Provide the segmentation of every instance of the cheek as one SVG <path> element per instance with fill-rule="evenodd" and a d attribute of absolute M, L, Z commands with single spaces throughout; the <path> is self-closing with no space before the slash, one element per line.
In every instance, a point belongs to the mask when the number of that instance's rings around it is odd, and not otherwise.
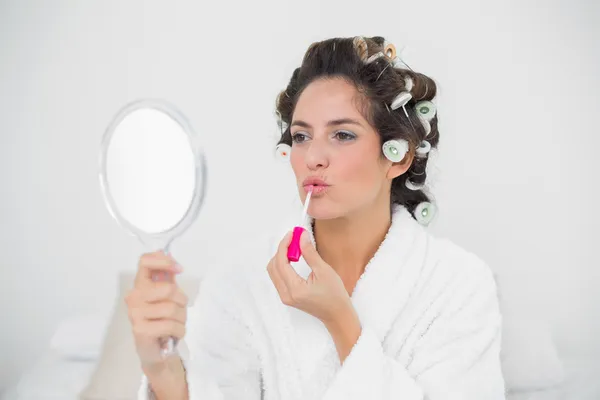
<path fill-rule="evenodd" d="M 335 168 L 344 180 L 362 188 L 370 187 L 378 184 L 384 174 L 382 164 L 379 159 L 379 153 L 371 147 L 367 148 L 357 146 L 357 148 L 346 154 L 341 155 L 337 161 L 339 168 Z"/>
<path fill-rule="evenodd" d="M 301 151 L 301 150 L 297 148 L 295 148 L 290 154 L 290 164 L 295 174 L 297 175 L 299 171 L 300 171 L 304 164 L 303 154 L 302 156 Z"/>

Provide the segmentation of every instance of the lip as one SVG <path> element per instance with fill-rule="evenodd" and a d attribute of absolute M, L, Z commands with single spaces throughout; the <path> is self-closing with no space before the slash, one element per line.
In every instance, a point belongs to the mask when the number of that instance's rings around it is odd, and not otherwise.
<path fill-rule="evenodd" d="M 305 184 L 304 189 L 307 194 L 310 191 L 312 191 L 312 195 L 315 196 L 317 196 L 327 191 L 329 187 L 330 186 L 320 186 L 306 185 Z"/>
<path fill-rule="evenodd" d="M 309 177 L 303 181 L 303 186 L 306 192 L 312 191 L 313 195 L 317 195 L 323 193 L 328 189 L 330 185 L 328 184 L 322 179 L 318 177 Z"/>
<path fill-rule="evenodd" d="M 318 177 L 307 177 L 303 182 L 303 186 L 329 186 L 324 180 Z"/>

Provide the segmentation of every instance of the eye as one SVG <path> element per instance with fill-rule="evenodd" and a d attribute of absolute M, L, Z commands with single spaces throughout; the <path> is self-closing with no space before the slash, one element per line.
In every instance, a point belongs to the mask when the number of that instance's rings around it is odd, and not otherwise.
<path fill-rule="evenodd" d="M 302 133 L 298 132 L 292 135 L 292 142 L 295 143 L 301 143 L 305 141 L 308 137 L 308 136 Z"/>
<path fill-rule="evenodd" d="M 356 135 L 351 132 L 347 131 L 337 131 L 335 135 L 339 140 L 344 141 L 350 141 L 356 139 Z"/>

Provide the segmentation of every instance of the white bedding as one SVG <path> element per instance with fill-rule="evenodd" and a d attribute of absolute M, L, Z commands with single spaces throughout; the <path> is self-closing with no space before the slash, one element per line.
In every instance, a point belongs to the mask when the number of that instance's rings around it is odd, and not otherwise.
<path fill-rule="evenodd" d="M 586 400 L 600 400 L 600 360 L 568 360 L 563 360 L 563 364 L 567 375 L 564 387 L 565 399 Z"/>
<path fill-rule="evenodd" d="M 72 361 L 66 360 L 56 352 L 50 350 L 42 356 L 38 362 L 21 379 L 19 383 L 5 394 L 4 400 L 78 400 L 78 395 L 86 386 L 95 368 L 95 363 L 91 361 Z M 566 374 L 566 380 L 560 387 L 528 392 L 510 393 L 506 399 L 511 400 L 600 400 L 600 360 L 590 360 L 572 359 L 563 361 Z"/>
<path fill-rule="evenodd" d="M 509 393 L 506 400 L 600 400 L 600 360 L 576 359 L 566 359 L 562 361 L 565 373 L 565 380 L 560 386 L 543 390 L 525 392 Z"/>
<path fill-rule="evenodd" d="M 24 374 L 16 385 L 8 390 L 2 400 L 78 400 L 79 393 L 86 387 L 88 382 L 94 371 L 95 365 L 95 361 L 80 361 L 66 360 L 57 352 L 49 349 L 36 363 L 33 367 Z"/>
<path fill-rule="evenodd" d="M 559 357 L 551 338 L 545 327 L 533 323 L 531 318 L 517 318 L 513 316 L 508 318 L 507 331 L 503 345 L 503 369 L 507 382 L 516 392 L 509 390 L 507 400 L 600 400 L 600 360 L 592 359 L 580 359 Z M 2 400 L 78 400 L 79 395 L 87 386 L 96 368 L 96 362 L 99 358 L 103 340 L 110 317 L 109 312 L 89 315 L 79 315 L 67 319 L 60 324 L 46 351 L 39 359 L 21 378 L 18 383 L 4 394 Z M 533 389 L 549 387 L 543 390 Z"/>

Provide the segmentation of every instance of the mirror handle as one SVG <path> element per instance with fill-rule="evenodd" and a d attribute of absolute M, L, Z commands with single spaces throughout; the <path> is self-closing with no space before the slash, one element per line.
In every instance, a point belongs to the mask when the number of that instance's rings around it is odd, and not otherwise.
<path fill-rule="evenodd" d="M 176 338 L 172 337 L 159 338 L 159 342 L 161 350 L 161 357 L 166 358 L 177 353 L 177 342 Z M 152 281 L 170 281 L 174 279 L 171 273 L 167 272 L 163 274 L 157 273 L 152 275 Z M 169 243 L 162 250 L 166 256 L 169 254 Z"/>

